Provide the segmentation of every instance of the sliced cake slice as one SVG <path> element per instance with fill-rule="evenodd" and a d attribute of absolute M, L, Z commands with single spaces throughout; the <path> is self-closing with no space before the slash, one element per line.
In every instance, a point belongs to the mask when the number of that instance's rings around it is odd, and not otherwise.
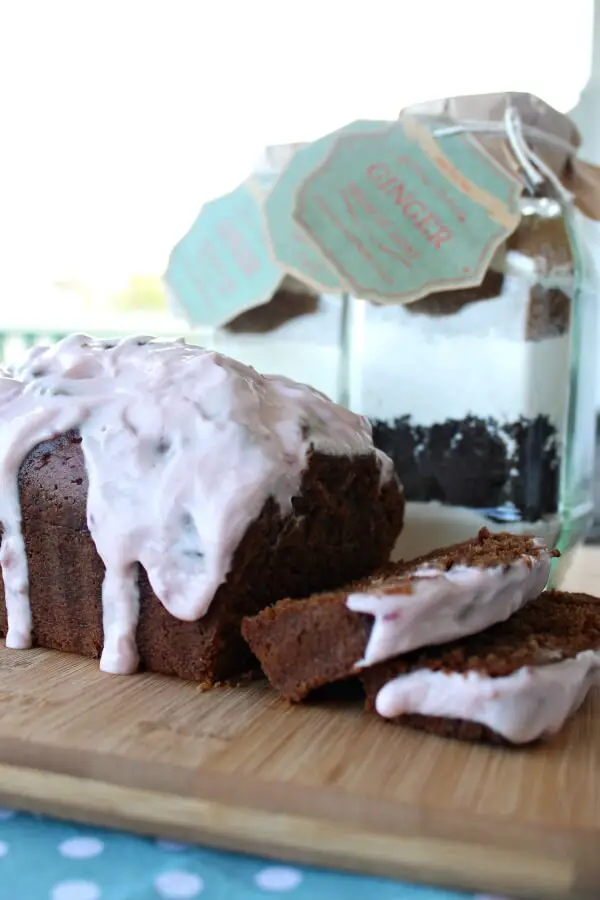
<path fill-rule="evenodd" d="M 274 688 L 286 699 L 298 701 L 320 686 L 347 678 L 365 668 L 420 647 L 441 643 L 480 631 L 509 617 L 543 590 L 548 580 L 552 556 L 558 555 L 538 539 L 504 533 L 492 534 L 485 528 L 472 540 L 444 548 L 410 562 L 391 564 L 372 576 L 338 591 L 318 594 L 299 600 L 284 600 L 243 621 L 242 633 Z"/>
<path fill-rule="evenodd" d="M 590 688 L 600 684 L 600 600 L 589 595 L 549 591 L 543 593 L 508 620 L 462 640 L 414 652 L 366 670 L 362 675 L 367 697 L 367 706 L 389 720 L 447 737 L 499 743 L 526 744 L 555 734 L 582 704 Z"/>

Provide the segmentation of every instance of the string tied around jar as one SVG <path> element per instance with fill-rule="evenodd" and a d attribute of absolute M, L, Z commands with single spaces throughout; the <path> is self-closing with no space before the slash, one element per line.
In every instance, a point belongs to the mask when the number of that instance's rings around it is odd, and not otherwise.
<path fill-rule="evenodd" d="M 558 200 L 566 206 L 573 202 L 573 194 L 567 190 L 551 167 L 542 160 L 527 141 L 528 137 L 557 148 L 571 155 L 574 149 L 571 144 L 557 136 L 530 125 L 524 125 L 517 109 L 510 105 L 506 108 L 502 121 L 464 120 L 456 124 L 433 128 L 433 134 L 436 139 L 464 133 L 472 134 L 505 135 L 514 157 L 526 180 L 528 189 L 533 193 L 545 182 L 549 183 L 553 189 Z"/>

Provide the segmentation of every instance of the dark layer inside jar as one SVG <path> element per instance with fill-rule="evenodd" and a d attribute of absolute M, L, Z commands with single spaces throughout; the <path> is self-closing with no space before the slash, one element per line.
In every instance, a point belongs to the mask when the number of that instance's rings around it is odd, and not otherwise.
<path fill-rule="evenodd" d="M 407 416 L 388 422 L 373 420 L 374 436 L 377 446 L 389 454 L 404 485 L 407 500 L 421 502 L 435 501 L 487 511 L 490 517 L 506 518 L 506 507 L 512 505 L 519 520 L 533 522 L 557 511 L 560 461 L 558 432 L 548 418 L 541 415 L 533 419 L 521 419 L 515 422 L 500 424 L 492 419 L 486 420 L 470 416 L 460 420 L 450 420 L 430 426 L 417 425 Z"/>

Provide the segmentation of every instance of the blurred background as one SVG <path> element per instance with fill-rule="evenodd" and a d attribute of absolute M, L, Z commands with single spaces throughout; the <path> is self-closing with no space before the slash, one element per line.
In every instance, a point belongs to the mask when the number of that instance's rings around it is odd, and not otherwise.
<path fill-rule="evenodd" d="M 168 306 L 161 281 L 170 250 L 188 228 L 204 202 L 236 186 L 246 176 L 265 145 L 310 140 L 360 117 L 391 119 L 406 103 L 463 93 L 514 90 L 530 91 L 574 118 L 583 133 L 583 157 L 600 163 L 600 3 L 593 0 L 506 0 L 500 5 L 474 0 L 425 0 L 413 5 L 392 0 L 369 0 L 368 4 L 343 4 L 338 0 L 305 0 L 301 5 L 278 0 L 168 0 L 53 0 L 4 3 L 0 15 L 0 235 L 0 340 L 2 348 L 26 336 L 83 331 L 106 333 L 136 331 L 173 335 L 187 331 Z M 600 377 L 596 402 L 600 409 Z"/>
<path fill-rule="evenodd" d="M 299 5 L 273 0 L 219 0 L 219 4 L 195 0 L 106 0 L 102 4 L 89 0 L 27 1 L 3 5 L 0 20 L 1 147 L 0 190 L 1 267 L 0 330 L 65 318 L 71 323 L 101 320 L 110 325 L 148 316 L 166 329 L 176 328 L 167 309 L 160 279 L 170 250 L 192 222 L 204 202 L 242 181 L 266 144 L 311 140 L 356 118 L 394 118 L 404 104 L 443 95 L 515 89 L 534 92 L 563 112 L 573 111 L 584 133 L 584 156 L 600 160 L 600 62 L 593 73 L 594 0 L 548 3 L 541 0 L 506 0 L 497 6 L 472 0 L 426 0 L 409 5 L 392 0 L 372 0 L 367 4 L 342 4 L 335 0 L 306 0 Z"/>

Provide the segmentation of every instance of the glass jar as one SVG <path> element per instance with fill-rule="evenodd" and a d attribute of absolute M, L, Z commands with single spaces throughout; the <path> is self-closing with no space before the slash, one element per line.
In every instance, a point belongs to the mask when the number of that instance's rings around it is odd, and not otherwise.
<path fill-rule="evenodd" d="M 264 373 L 279 374 L 301 382 L 309 383 L 335 401 L 341 402 L 343 397 L 343 334 L 348 301 L 333 295 L 318 295 L 290 279 L 285 281 L 268 302 L 245 311 L 219 326 L 196 326 L 191 334 L 185 336 L 187 340 L 236 359 Z M 167 286 L 167 294 L 172 311 L 180 320 L 186 318 L 181 312 L 177 300 Z"/>
<path fill-rule="evenodd" d="M 241 361 L 265 373 L 277 373 L 301 382 L 307 382 L 334 400 L 339 400 L 341 395 L 342 349 L 342 326 L 345 306 L 338 296 L 324 295 L 318 296 L 292 283 L 284 284 L 267 303 L 244 312 L 212 333 L 210 343 L 211 348 Z"/>
<path fill-rule="evenodd" d="M 432 294 L 409 305 L 379 305 L 361 300 L 352 300 L 345 347 L 349 363 L 348 404 L 371 419 L 377 444 L 392 457 L 407 494 L 406 523 L 394 556 L 408 558 L 473 536 L 481 526 L 538 536 L 565 551 L 581 540 L 591 523 L 594 456 L 594 418 L 595 296 L 592 286 L 580 277 L 580 263 L 568 234 L 560 203 L 549 198 L 523 198 L 519 228 L 497 252 L 480 287 Z"/>

